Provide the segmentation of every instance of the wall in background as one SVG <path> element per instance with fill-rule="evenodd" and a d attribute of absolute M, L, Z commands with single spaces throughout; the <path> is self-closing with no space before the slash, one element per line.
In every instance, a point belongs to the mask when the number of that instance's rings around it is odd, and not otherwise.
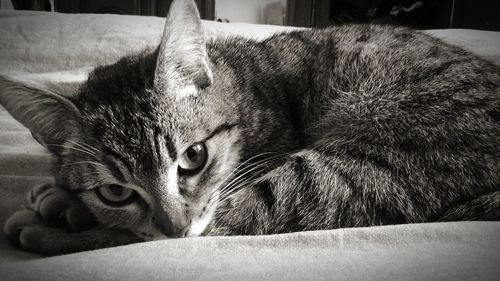
<path fill-rule="evenodd" d="M 98 13 L 132 15 L 141 15 L 166 17 L 170 5 L 173 0 L 11 0 L 0 0 L 0 8 L 4 9 L 8 7 L 8 3 L 12 7 L 18 10 L 32 10 L 53 11 L 65 13 Z M 202 19 L 214 20 L 214 14 L 215 0 L 195 0 Z"/>
<path fill-rule="evenodd" d="M 0 0 L 0 9 L 12 9 L 10 10 L 14 9 L 12 4 L 11 0 Z"/>
<path fill-rule="evenodd" d="M 277 6 L 270 6 L 272 10 L 266 10 L 267 4 L 277 3 L 281 3 L 281 7 L 286 7 L 286 0 L 215 0 L 215 18 L 227 19 L 231 22 L 262 23 L 260 24 L 269 23 L 279 24 L 277 21 L 269 22 L 271 16 L 275 21 L 278 16 Z"/>

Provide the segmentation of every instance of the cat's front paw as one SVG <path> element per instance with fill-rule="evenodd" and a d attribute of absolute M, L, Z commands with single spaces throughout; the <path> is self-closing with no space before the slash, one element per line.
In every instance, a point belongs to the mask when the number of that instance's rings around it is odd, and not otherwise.
<path fill-rule="evenodd" d="M 25 209 L 19 211 L 12 215 L 7 221 L 4 227 L 6 234 L 10 235 L 19 232 L 19 227 L 24 225 L 37 224 L 41 224 L 49 226 L 65 228 L 70 231 L 80 231 L 91 228 L 97 224 L 96 220 L 84 204 L 66 190 L 54 186 L 50 184 L 43 184 L 35 187 L 28 193 L 27 204 Z"/>
<path fill-rule="evenodd" d="M 57 228 L 70 232 L 75 232 L 89 229 L 97 225 L 95 218 L 81 201 L 80 201 L 67 191 L 49 184 L 44 184 L 35 187 L 28 193 L 27 204 L 25 208 L 14 213 L 6 222 L 4 226 L 4 231 L 9 239 L 22 248 L 33 251 L 34 241 L 36 235 L 32 235 L 35 229 L 39 230 L 44 227 Z"/>
<path fill-rule="evenodd" d="M 72 232 L 60 227 L 47 226 L 41 219 L 39 214 L 32 210 L 25 209 L 16 212 L 10 217 L 4 227 L 4 229 L 8 236 L 16 245 L 24 250 L 44 255 L 50 256 L 103 248 L 134 243 L 143 241 L 139 236 L 127 230 L 108 228 L 101 225 L 82 231 Z"/>
<path fill-rule="evenodd" d="M 65 228 L 69 231 L 74 232 L 89 229 L 97 225 L 97 222 L 92 214 L 82 202 L 68 191 L 50 184 L 45 184 L 34 187 L 29 193 L 27 199 L 28 203 L 28 209 L 32 210 L 38 215 L 45 225 Z"/>
<path fill-rule="evenodd" d="M 22 243 L 20 241 L 22 231 L 27 227 L 37 225 L 43 225 L 43 222 L 39 218 L 34 211 L 27 209 L 17 211 L 10 216 L 4 225 L 4 231 L 10 241 L 22 247 Z"/>
<path fill-rule="evenodd" d="M 40 247 L 41 241 L 39 241 L 39 230 L 44 228 L 44 223 L 36 213 L 32 210 L 27 209 L 23 209 L 15 212 L 14 214 L 9 217 L 4 226 L 4 231 L 6 234 L 8 239 L 15 245 L 25 250 L 33 252 L 40 253 L 37 249 L 41 248 Z"/>
<path fill-rule="evenodd" d="M 133 233 L 124 229 L 114 229 L 99 225 L 85 205 L 66 190 L 47 184 L 34 187 L 28 195 L 28 205 L 23 209 L 16 212 L 8 218 L 4 226 L 4 231 L 12 242 L 24 250 L 46 255 L 54 255 L 96 249 L 144 241 Z"/>

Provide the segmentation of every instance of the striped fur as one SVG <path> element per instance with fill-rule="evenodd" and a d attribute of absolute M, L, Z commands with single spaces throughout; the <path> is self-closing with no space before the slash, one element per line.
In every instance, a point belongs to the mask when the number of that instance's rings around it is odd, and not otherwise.
<path fill-rule="evenodd" d="M 127 238 L 130 231 L 144 240 L 183 236 L 251 234 L 264 234 L 349 227 L 469 219 L 499 220 L 500 160 L 500 68 L 459 48 L 448 45 L 424 33 L 403 28 L 374 25 L 345 25 L 322 29 L 304 30 L 278 34 L 261 42 L 235 37 L 220 39 L 207 43 L 202 73 L 208 65 L 213 81 L 209 87 L 197 87 L 196 95 L 179 95 L 169 87 L 154 87 L 169 84 L 154 76 L 160 60 L 162 50 L 171 50 L 176 44 L 124 58 L 112 65 L 97 67 L 71 102 L 79 110 L 78 129 L 57 153 L 57 187 L 67 190 L 87 207 L 102 226 L 127 230 L 126 239 L 111 243 L 106 231 L 94 232 L 104 243 L 92 245 L 98 247 L 137 241 Z M 189 145 L 201 141 L 205 142 L 209 156 L 206 166 L 199 174 L 189 177 L 178 176 L 177 160 Z M 136 191 L 139 196 L 134 203 L 122 208 L 106 206 L 94 195 L 97 187 L 114 182 Z M 56 237 L 65 241 L 83 237 L 73 233 Z M 201 50 L 206 46 L 190 46 Z"/>

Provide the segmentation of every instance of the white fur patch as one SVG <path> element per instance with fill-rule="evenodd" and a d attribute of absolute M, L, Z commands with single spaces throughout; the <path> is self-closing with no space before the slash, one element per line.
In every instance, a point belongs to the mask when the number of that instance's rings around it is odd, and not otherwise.
<path fill-rule="evenodd" d="M 171 166 L 168 171 L 167 182 L 167 192 L 172 195 L 177 196 L 179 195 L 178 184 L 178 174 L 177 169 L 178 163 L 174 162 Z"/>
<path fill-rule="evenodd" d="M 195 85 L 188 85 L 181 88 L 176 91 L 176 97 L 180 98 L 184 98 L 190 96 L 196 96 L 198 92 L 198 91 Z"/>
<path fill-rule="evenodd" d="M 215 211 L 215 207 L 212 207 L 206 214 L 206 215 L 201 218 L 193 219 L 189 229 L 186 234 L 186 237 L 196 237 L 201 235 L 205 230 L 209 224 L 213 217 Z"/>

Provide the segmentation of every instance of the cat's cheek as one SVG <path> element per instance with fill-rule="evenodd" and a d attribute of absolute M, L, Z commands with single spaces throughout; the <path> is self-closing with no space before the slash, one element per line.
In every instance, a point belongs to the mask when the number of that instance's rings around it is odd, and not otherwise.
<path fill-rule="evenodd" d="M 110 206 L 101 201 L 92 190 L 87 192 L 83 192 L 79 194 L 80 199 L 88 208 L 95 217 L 99 224 L 114 227 L 130 229 L 135 229 L 144 224 L 146 217 L 146 212 L 144 206 L 136 202 L 120 207 Z"/>
<path fill-rule="evenodd" d="M 223 134 L 219 134 L 209 141 L 207 143 L 208 150 L 212 158 L 210 161 L 216 163 L 214 175 L 209 181 L 207 181 L 204 190 L 210 190 L 211 193 L 214 189 L 221 188 L 224 181 L 228 179 L 241 162 L 241 147 L 242 143 L 241 138 L 241 130 L 237 128 L 233 128 L 232 130 Z"/>
<path fill-rule="evenodd" d="M 241 138 L 241 130 L 237 128 L 233 128 L 233 129 L 227 132 L 214 136 L 211 140 L 206 143 L 207 147 L 210 154 L 215 159 L 211 160 L 220 163 L 219 174 L 228 174 L 233 171 L 241 159 L 241 147 L 242 143 Z"/>
<path fill-rule="evenodd" d="M 135 233 L 140 237 L 144 239 L 144 241 L 152 241 L 169 239 L 168 235 L 167 237 L 157 226 L 156 228 L 155 224 L 150 220 L 146 222 L 143 225 L 139 226 L 131 230 Z"/>

